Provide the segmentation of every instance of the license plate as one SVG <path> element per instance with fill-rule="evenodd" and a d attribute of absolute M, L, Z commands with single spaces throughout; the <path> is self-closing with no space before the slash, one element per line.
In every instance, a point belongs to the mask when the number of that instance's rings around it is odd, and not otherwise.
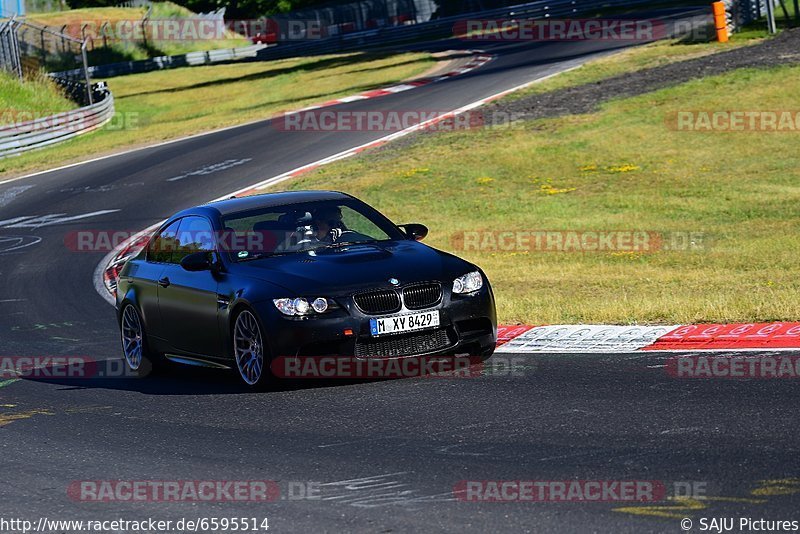
<path fill-rule="evenodd" d="M 435 310 L 421 313 L 379 318 L 370 318 L 370 325 L 371 335 L 376 336 L 417 330 L 439 326 L 440 322 L 439 311 Z"/>

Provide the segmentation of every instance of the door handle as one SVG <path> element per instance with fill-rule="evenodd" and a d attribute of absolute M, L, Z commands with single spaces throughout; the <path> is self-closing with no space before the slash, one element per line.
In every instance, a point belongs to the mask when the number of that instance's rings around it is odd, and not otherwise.
<path fill-rule="evenodd" d="M 160 286 L 165 288 L 169 286 L 170 285 L 170 281 L 168 277 L 164 277 L 158 281 L 158 283 Z"/>

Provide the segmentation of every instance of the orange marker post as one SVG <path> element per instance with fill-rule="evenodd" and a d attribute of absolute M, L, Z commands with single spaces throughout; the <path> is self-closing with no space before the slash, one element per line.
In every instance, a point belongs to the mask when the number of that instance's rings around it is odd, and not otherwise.
<path fill-rule="evenodd" d="M 724 2 L 720 1 L 712 2 L 714 25 L 716 33 L 717 41 L 723 43 L 728 41 L 728 36 L 726 15 Z"/>

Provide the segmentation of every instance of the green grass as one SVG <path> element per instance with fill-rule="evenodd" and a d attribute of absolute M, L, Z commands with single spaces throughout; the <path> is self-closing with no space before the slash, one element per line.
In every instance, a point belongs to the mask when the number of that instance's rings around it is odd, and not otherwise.
<path fill-rule="evenodd" d="M 141 145 L 269 117 L 279 112 L 297 109 L 326 100 L 388 85 L 419 75 L 432 67 L 436 62 L 430 55 L 423 53 L 392 55 L 349 54 L 265 62 L 252 62 L 174 69 L 112 78 L 107 81 L 115 97 L 117 118 L 104 129 L 47 149 L 0 161 L 0 172 L 7 174 L 41 169 L 92 157 L 130 146 Z"/>
<path fill-rule="evenodd" d="M 49 78 L 40 74 L 21 82 L 17 77 L 0 70 L 0 109 L 4 110 L 0 117 L 0 124 L 17 122 L 16 117 L 20 117 L 19 113 L 31 114 L 32 118 L 46 116 L 78 107 L 73 102 L 66 98 L 61 90 Z"/>
<path fill-rule="evenodd" d="M 26 19 L 37 24 L 58 27 L 65 25 L 72 27 L 80 27 L 81 24 L 90 21 L 101 21 L 115 22 L 119 20 L 137 20 L 141 19 L 146 10 L 142 8 L 101 7 L 91 8 L 71 9 L 71 10 L 29 14 Z"/>
<path fill-rule="evenodd" d="M 191 52 L 248 46 L 252 44 L 250 40 L 227 30 L 225 38 L 221 39 L 210 39 L 181 41 L 163 40 L 158 40 L 150 44 L 154 55 L 177 55 Z M 151 20 L 190 18 L 196 15 L 187 8 L 169 2 L 155 2 L 150 15 Z"/>
<path fill-rule="evenodd" d="M 424 135 L 399 151 L 385 150 L 332 164 L 280 187 L 295 189 L 317 188 L 342 190 L 364 198 L 398 222 L 424 222 L 432 229 L 426 243 L 462 255 L 485 269 L 495 288 L 501 323 L 671 323 L 790 320 L 800 318 L 800 268 L 796 257 L 800 246 L 800 170 L 797 165 L 798 133 L 707 133 L 676 131 L 666 126 L 669 115 L 680 110 L 796 110 L 794 95 L 800 92 L 800 67 L 765 70 L 744 70 L 606 104 L 597 113 L 532 122 L 519 129 L 480 129 Z M 451 236 L 464 231 L 572 230 L 630 230 L 703 233 L 705 246 L 682 250 L 642 253 L 461 251 Z"/>

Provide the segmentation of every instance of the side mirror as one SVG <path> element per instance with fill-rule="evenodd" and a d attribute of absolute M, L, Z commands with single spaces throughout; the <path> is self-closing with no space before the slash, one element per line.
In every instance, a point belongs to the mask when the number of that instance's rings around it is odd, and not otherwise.
<path fill-rule="evenodd" d="M 196 252 L 186 256 L 179 262 L 182 268 L 187 271 L 194 272 L 208 270 L 212 270 L 212 264 L 211 253 L 207 252 Z"/>
<path fill-rule="evenodd" d="M 428 229 L 425 225 L 416 223 L 412 223 L 410 224 L 400 225 L 400 228 L 402 228 L 410 240 L 421 241 L 426 237 L 428 233 Z"/>

